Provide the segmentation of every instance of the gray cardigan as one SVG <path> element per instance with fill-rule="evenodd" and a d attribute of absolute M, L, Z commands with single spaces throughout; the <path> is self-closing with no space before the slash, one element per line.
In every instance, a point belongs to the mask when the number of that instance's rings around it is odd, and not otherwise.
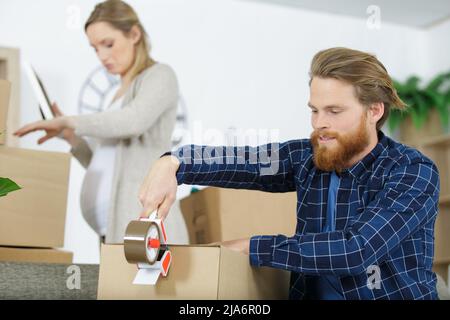
<path fill-rule="evenodd" d="M 122 243 L 126 228 L 129 222 L 138 218 L 142 208 L 138 198 L 139 189 L 151 165 L 162 154 L 171 148 L 171 137 L 175 125 L 178 99 L 179 95 L 177 79 L 175 73 L 167 64 L 156 64 L 142 72 L 135 78 L 125 94 L 121 110 L 107 111 L 99 113 L 74 117 L 75 133 L 78 137 L 78 144 L 70 151 L 86 169 L 92 157 L 92 151 L 86 140 L 80 137 L 86 136 L 99 139 L 100 143 L 102 139 L 114 138 L 119 139 L 115 160 L 113 182 L 110 190 L 104 190 L 111 193 L 111 204 L 108 215 L 107 224 L 106 243 Z"/>

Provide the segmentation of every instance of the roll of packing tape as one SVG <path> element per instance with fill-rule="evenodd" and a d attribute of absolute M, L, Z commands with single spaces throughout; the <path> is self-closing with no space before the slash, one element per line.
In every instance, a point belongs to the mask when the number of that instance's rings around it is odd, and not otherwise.
<path fill-rule="evenodd" d="M 127 227 L 124 239 L 124 248 L 126 260 L 130 263 L 135 264 L 142 263 L 153 264 L 157 261 L 160 249 L 160 232 L 158 226 L 154 221 L 144 220 L 140 220 L 136 221 L 131 221 Z"/>

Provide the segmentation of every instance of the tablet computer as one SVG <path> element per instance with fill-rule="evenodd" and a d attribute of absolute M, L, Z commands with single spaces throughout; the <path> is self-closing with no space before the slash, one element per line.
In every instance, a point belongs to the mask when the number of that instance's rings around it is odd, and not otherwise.
<path fill-rule="evenodd" d="M 38 101 L 39 105 L 40 113 L 44 121 L 45 120 L 53 119 L 54 115 L 51 108 L 51 102 L 43 84 L 43 83 L 34 69 L 30 63 L 26 62 L 24 64 L 25 71 L 32 87 L 34 93 Z"/>

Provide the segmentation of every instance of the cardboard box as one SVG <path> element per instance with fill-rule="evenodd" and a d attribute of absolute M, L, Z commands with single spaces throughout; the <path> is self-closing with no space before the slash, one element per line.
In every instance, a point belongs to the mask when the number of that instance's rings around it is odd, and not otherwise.
<path fill-rule="evenodd" d="M 0 198 L 0 245 L 5 246 L 40 247 L 55 248 L 64 246 L 64 235 L 70 162 L 70 155 L 63 153 L 37 151 L 0 146 L 0 176 L 10 178 L 23 188 Z"/>
<path fill-rule="evenodd" d="M 446 283 L 449 283 L 450 264 L 446 263 L 435 263 L 434 261 L 432 270 L 436 273 L 440 275 Z"/>
<path fill-rule="evenodd" d="M 19 138 L 12 135 L 14 131 L 19 128 L 20 122 L 20 91 L 21 85 L 20 76 L 21 72 L 20 59 L 20 51 L 18 48 L 4 47 L 0 47 L 0 79 L 4 79 L 10 82 L 11 86 L 9 102 L 9 108 L 7 113 L 7 117 L 5 120 L 7 131 L 4 137 L 0 137 L 0 144 L 4 144 L 10 146 L 19 146 Z"/>
<path fill-rule="evenodd" d="M 439 212 L 436 219 L 434 229 L 434 239 L 435 237 L 434 246 L 434 262 L 439 264 L 445 263 L 450 264 L 450 248 L 448 244 L 450 243 L 450 235 L 449 231 L 450 225 L 450 207 L 442 205 L 440 205 Z M 445 180 L 445 177 L 443 180 L 441 177 L 441 181 Z M 445 184 L 445 182 L 442 183 Z"/>
<path fill-rule="evenodd" d="M 172 265 L 166 278 L 160 278 L 155 286 L 137 285 L 132 284 L 137 271 L 137 266 L 129 263 L 125 260 L 123 245 L 102 245 L 98 292 L 98 299 L 170 299 L 174 300 L 183 299 L 195 300 L 200 299 L 208 300 L 223 299 L 288 299 L 288 293 L 290 272 L 269 268 L 255 268 L 250 266 L 248 256 L 217 246 L 192 246 L 174 245 L 169 247 L 173 255 Z"/>
<path fill-rule="evenodd" d="M 10 82 L 2 79 L 0 79 L 0 144 L 4 144 L 6 140 L 7 119 L 10 99 L 10 92 L 11 86 Z"/>
<path fill-rule="evenodd" d="M 43 263 L 66 264 L 72 264 L 73 255 L 71 252 L 57 249 L 26 248 L 12 247 L 0 247 L 0 262 L 20 262 Z"/>
<path fill-rule="evenodd" d="M 295 233 L 296 222 L 296 208 L 297 200 L 295 192 L 283 193 L 272 193 L 257 191 L 215 188 L 211 187 L 194 193 L 180 201 L 180 206 L 188 231 L 191 244 L 202 244 L 250 237 L 254 235 L 267 235 L 284 234 L 290 236 Z"/>

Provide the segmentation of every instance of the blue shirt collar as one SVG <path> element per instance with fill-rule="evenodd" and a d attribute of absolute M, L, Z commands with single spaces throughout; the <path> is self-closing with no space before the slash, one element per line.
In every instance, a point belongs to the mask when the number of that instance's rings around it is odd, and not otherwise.
<path fill-rule="evenodd" d="M 388 139 L 382 131 L 378 131 L 378 142 L 374 148 L 362 159 L 349 168 L 343 169 L 341 175 L 345 175 L 348 174 L 357 180 L 361 179 L 366 174 L 371 172 L 372 166 L 373 164 L 378 158 L 388 145 Z"/>

